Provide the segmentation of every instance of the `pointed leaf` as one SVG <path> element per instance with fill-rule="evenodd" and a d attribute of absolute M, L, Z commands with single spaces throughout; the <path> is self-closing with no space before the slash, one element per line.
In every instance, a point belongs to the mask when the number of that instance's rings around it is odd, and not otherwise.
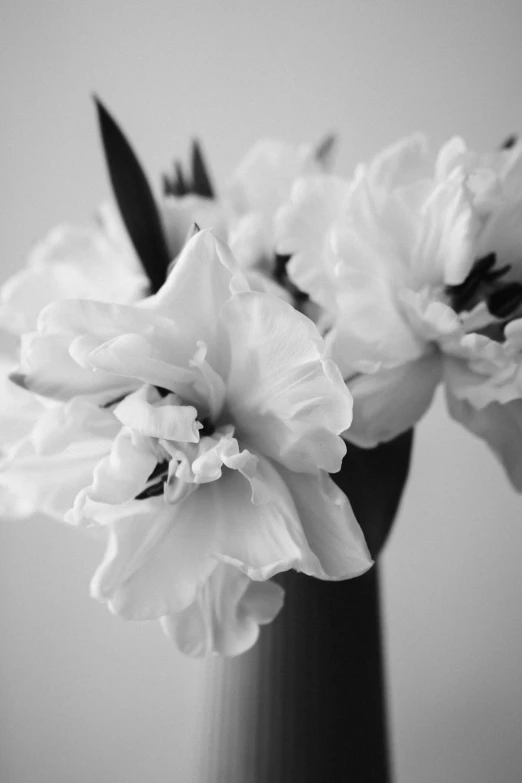
<path fill-rule="evenodd" d="M 192 192 L 203 197 L 210 198 L 214 198 L 214 191 L 201 148 L 197 139 L 194 139 L 192 143 L 192 158 L 191 162 L 192 174 Z"/>
<path fill-rule="evenodd" d="M 189 190 L 188 186 L 187 186 L 182 166 L 180 162 L 176 160 L 174 165 L 175 173 L 175 179 L 177 192 L 176 195 L 181 196 L 188 194 Z"/>
<path fill-rule="evenodd" d="M 322 165 L 324 169 L 329 170 L 332 168 L 335 154 L 337 153 L 338 141 L 336 134 L 329 134 L 315 147 L 315 159 Z"/>
<path fill-rule="evenodd" d="M 518 135 L 514 133 L 508 136 L 502 143 L 499 148 L 502 150 L 508 150 L 512 148 L 517 144 L 518 140 Z"/>
<path fill-rule="evenodd" d="M 157 292 L 165 280 L 170 259 L 168 248 L 157 206 L 147 179 L 137 158 L 126 138 L 115 121 L 101 102 L 95 97 L 102 140 L 110 177 L 115 197 L 123 220 L 136 251 L 151 284 L 151 293 Z"/>

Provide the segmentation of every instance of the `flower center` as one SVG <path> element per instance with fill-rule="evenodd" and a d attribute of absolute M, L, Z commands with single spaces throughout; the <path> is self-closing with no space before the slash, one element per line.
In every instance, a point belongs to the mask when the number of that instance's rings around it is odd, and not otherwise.
<path fill-rule="evenodd" d="M 199 431 L 200 438 L 210 436 L 214 434 L 215 430 L 215 425 L 208 416 L 200 420 L 202 427 Z"/>
<path fill-rule="evenodd" d="M 500 280 L 511 268 L 507 265 L 496 269 L 496 253 L 490 253 L 485 256 L 476 260 L 468 276 L 461 284 L 454 286 L 447 286 L 446 291 L 451 305 L 456 312 L 470 311 L 481 301 L 486 301 L 489 308 L 489 298 L 504 287 Z"/>
<path fill-rule="evenodd" d="M 478 332 L 483 334 L 498 342 L 504 342 L 504 328 L 509 321 L 513 319 L 522 306 L 522 284 L 518 282 L 509 282 L 505 280 L 505 276 L 510 270 L 510 265 L 496 267 L 497 260 L 496 253 L 492 252 L 476 260 L 467 278 L 459 285 L 446 287 L 446 294 L 452 307 L 457 313 L 470 312 L 481 302 L 485 303 L 489 312 L 494 320 Z"/>
<path fill-rule="evenodd" d="M 309 300 L 309 296 L 298 288 L 290 279 L 287 272 L 287 265 L 291 257 L 290 255 L 275 254 L 273 268 L 273 277 L 276 282 L 290 293 L 292 297 L 294 306 L 298 311 L 302 311 L 303 305 Z"/>
<path fill-rule="evenodd" d="M 159 461 L 149 477 L 146 488 L 136 496 L 135 500 L 142 500 L 163 494 L 164 488 L 164 482 L 168 474 L 168 461 Z"/>

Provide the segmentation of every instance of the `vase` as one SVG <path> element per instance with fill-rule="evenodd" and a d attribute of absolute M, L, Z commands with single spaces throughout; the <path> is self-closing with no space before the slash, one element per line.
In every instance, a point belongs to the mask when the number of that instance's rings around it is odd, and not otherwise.
<path fill-rule="evenodd" d="M 396 515 L 409 469 L 413 435 L 411 430 L 391 442 L 366 451 L 350 444 L 340 472 L 332 476 L 349 497 L 376 563 L 365 575 L 341 582 L 326 582 L 291 571 L 275 577 L 285 590 L 285 608 L 271 625 L 263 628 L 255 648 L 234 659 L 214 659 L 209 665 L 203 734 L 195 783 L 325 783 L 332 781 L 355 783 L 391 783 L 392 775 L 387 722 L 381 603 L 378 560 Z"/>

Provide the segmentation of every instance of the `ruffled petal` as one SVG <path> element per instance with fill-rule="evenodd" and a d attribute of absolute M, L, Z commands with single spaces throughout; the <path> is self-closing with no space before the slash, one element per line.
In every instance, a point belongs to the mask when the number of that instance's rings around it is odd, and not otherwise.
<path fill-rule="evenodd" d="M 373 563 L 361 529 L 354 515 L 347 497 L 326 473 L 322 472 L 314 476 L 296 473 L 280 468 L 280 472 L 291 492 L 310 548 L 317 557 L 321 567 L 321 573 L 316 575 L 323 579 L 340 580 L 358 576 L 367 571 Z"/>
<path fill-rule="evenodd" d="M 109 542 L 104 560 L 94 576 L 91 585 L 91 596 L 107 603 L 111 611 L 127 619 L 148 620 L 183 611 L 195 601 L 198 593 L 218 563 L 211 553 L 215 543 L 215 510 L 213 493 L 207 490 L 212 484 L 201 487 L 176 506 L 166 505 L 161 498 L 130 502 L 106 521 L 109 534 Z"/>
<path fill-rule="evenodd" d="M 471 432 L 486 441 L 503 466 L 513 486 L 518 492 L 522 492 L 522 400 L 517 400 L 504 404 L 494 402 L 479 410 L 464 399 L 458 399 L 449 390 L 447 396 L 448 408 L 451 415 Z"/>
<path fill-rule="evenodd" d="M 317 557 L 310 549 L 305 537 L 292 496 L 276 468 L 265 459 L 259 458 L 256 474 L 258 480 L 266 486 L 259 503 L 253 503 L 251 485 L 239 471 L 225 471 L 219 481 L 204 485 L 204 489 L 212 496 L 216 531 L 215 555 L 220 560 L 238 568 L 254 580 L 265 580 L 280 572 L 293 568 L 311 575 L 321 576 L 322 570 Z"/>
<path fill-rule="evenodd" d="M 183 351 L 183 341 L 176 326 L 172 321 L 139 308 L 85 300 L 64 300 L 47 306 L 38 318 L 38 332 L 26 338 L 22 344 L 21 377 L 26 387 L 37 393 L 62 399 L 67 399 L 76 394 L 88 394 L 115 398 L 114 391 L 130 391 L 137 386 L 132 376 L 122 378 L 118 367 L 111 368 L 107 362 L 95 374 L 90 357 L 99 347 L 118 339 L 130 332 L 145 341 L 145 335 L 153 338 L 156 350 L 164 360 L 187 362 L 190 355 Z"/>
<path fill-rule="evenodd" d="M 1 452 L 21 438 L 26 436 L 31 430 L 36 420 L 47 409 L 42 401 L 23 387 L 12 382 L 8 375 L 16 369 L 16 363 L 10 355 L 0 355 L 0 430 L 2 434 Z"/>
<path fill-rule="evenodd" d="M 227 327 L 232 352 L 230 373 L 227 379 L 227 403 L 232 411 L 239 438 L 256 445 L 256 449 L 295 470 L 316 471 L 318 467 L 331 471 L 339 469 L 344 450 L 335 437 L 351 423 L 351 399 L 337 367 L 325 357 L 325 346 L 314 324 L 281 300 L 261 294 L 251 293 L 238 295 L 221 312 Z"/>
<path fill-rule="evenodd" d="M 41 513 L 62 522 L 66 514 L 73 505 L 75 498 L 82 489 L 91 482 L 94 467 L 110 448 L 110 441 L 103 439 L 80 440 L 63 451 L 46 455 L 44 459 L 36 452 L 30 440 L 26 438 L 16 449 L 11 451 L 8 458 L 0 466 L 0 486 L 3 490 L 0 496 L 0 506 L 5 507 L 5 512 L 17 516 L 24 516 L 35 513 Z"/>
<path fill-rule="evenodd" d="M 354 400 L 354 419 L 351 427 L 342 435 L 345 439 L 363 448 L 370 448 L 393 439 L 416 424 L 429 408 L 437 385 L 441 379 L 442 365 L 439 354 L 433 353 L 420 359 L 392 369 L 382 369 L 374 374 L 360 375 L 351 380 L 349 384 Z"/>
<path fill-rule="evenodd" d="M 80 366 L 89 366 L 88 356 L 90 352 L 107 342 L 127 334 L 135 334 L 154 341 L 157 351 L 164 360 L 176 364 L 186 362 L 192 354 L 185 347 L 183 327 L 175 318 L 152 312 L 150 308 L 146 309 L 145 304 L 151 302 L 152 298 L 139 304 L 143 306 L 126 306 L 82 299 L 61 301 L 51 304 L 43 310 L 38 319 L 38 331 L 40 336 L 60 335 L 69 337 L 69 345 L 74 345 L 74 358 Z"/>
<path fill-rule="evenodd" d="M 34 334 L 22 338 L 21 365 L 9 375 L 11 380 L 22 388 L 43 396 L 66 401 L 75 396 L 89 396 L 99 404 L 107 404 L 136 388 L 136 382 L 129 378 L 123 378 L 108 372 L 94 372 L 92 368 L 81 367 L 71 356 L 69 350 L 71 340 L 65 335 L 57 335 L 41 336 Z"/>
<path fill-rule="evenodd" d="M 375 156 L 366 169 L 366 175 L 372 189 L 377 193 L 387 194 L 393 189 L 404 186 L 410 183 L 413 177 L 417 178 L 426 160 L 427 152 L 427 141 L 425 135 L 418 133 L 414 133 L 397 141 L 383 150 Z"/>
<path fill-rule="evenodd" d="M 239 655 L 252 647 L 257 640 L 261 625 L 271 622 L 283 607 L 284 589 L 270 581 L 261 583 L 252 581 L 244 574 L 231 566 L 219 564 L 199 593 L 197 598 L 188 608 L 177 614 L 164 616 L 160 621 L 164 631 L 176 644 L 181 651 L 190 656 L 199 657 L 215 654 L 230 656 Z"/>
<path fill-rule="evenodd" d="M 327 241 L 331 227 L 346 212 L 347 202 L 350 191 L 350 183 L 333 176 L 322 176 L 297 180 L 292 190 L 290 202 L 279 210 L 276 219 L 276 240 L 278 253 L 292 255 L 287 268 L 288 275 L 298 288 L 308 294 L 317 304 L 330 309 L 335 309 L 337 285 L 335 271 L 336 258 L 331 252 Z"/>
<path fill-rule="evenodd" d="M 515 280 L 522 282 L 521 256 L 522 238 L 522 198 L 519 191 L 516 199 L 509 201 L 496 209 L 485 225 L 479 237 L 477 249 L 477 257 L 480 258 L 492 252 L 496 254 L 498 267 L 508 265 L 512 267 L 504 279 L 509 280 Z"/>
<path fill-rule="evenodd" d="M 261 212 L 248 212 L 234 222 L 229 233 L 228 243 L 236 259 L 245 272 L 249 273 L 255 268 L 269 267 L 269 260 L 273 254 L 274 239 L 271 221 L 266 220 Z"/>
<path fill-rule="evenodd" d="M 295 146 L 273 139 L 265 139 L 258 142 L 247 154 L 236 169 L 225 189 L 225 196 L 233 205 L 236 212 L 242 214 L 252 211 L 258 212 L 270 220 L 278 208 L 288 197 L 293 182 L 300 176 L 320 172 L 321 165 L 316 161 L 311 148 L 305 145 Z"/>
<path fill-rule="evenodd" d="M 180 405 L 178 400 L 172 395 L 162 398 L 154 388 L 145 386 L 133 394 L 126 397 L 114 410 L 115 417 L 123 424 L 139 434 L 160 439 L 197 443 L 199 439 L 199 430 L 201 426 L 196 423 L 198 412 L 193 406 Z"/>
<path fill-rule="evenodd" d="M 222 410 L 225 401 L 226 391 L 225 383 L 222 378 L 213 368 L 207 360 L 207 345 L 202 341 L 198 341 L 198 347 L 193 359 L 191 359 L 189 363 L 195 370 L 194 388 L 201 399 L 205 400 L 208 413 L 213 421 L 217 421 Z"/>
<path fill-rule="evenodd" d="M 482 335 L 466 335 L 459 346 L 463 353 L 458 357 L 458 347 L 454 348 L 456 356 L 446 355 L 444 363 L 444 375 L 446 384 L 457 398 L 470 402 L 475 408 L 480 409 L 494 402 L 504 404 L 522 397 L 522 369 L 519 364 L 505 356 L 502 345 Z"/>
<path fill-rule="evenodd" d="M 197 349 L 198 342 L 203 341 L 208 348 L 207 361 L 224 378 L 228 368 L 228 345 L 220 324 L 220 309 L 234 292 L 250 289 L 228 247 L 209 230 L 202 230 L 188 241 L 161 290 L 144 304 L 144 308 L 150 309 L 174 319 L 182 331 L 182 344 L 192 359 Z"/>
<path fill-rule="evenodd" d="M 105 205 L 100 212 L 100 225 L 84 228 L 66 225 L 58 226 L 31 251 L 26 268 L 9 278 L 0 291 L 0 325 L 9 330 L 21 334 L 35 330 L 38 313 L 50 302 L 67 298 L 88 297 L 115 302 L 129 302 L 141 298 L 147 290 L 147 280 L 140 267 L 136 255 L 114 208 L 110 205 Z"/>
<path fill-rule="evenodd" d="M 136 443 L 132 432 L 129 428 L 123 427 L 114 440 L 109 454 L 97 464 L 93 471 L 92 482 L 86 489 L 81 492 L 75 502 L 75 510 L 81 518 L 83 508 L 87 500 L 97 503 L 111 504 L 115 505 L 124 503 L 132 499 L 142 491 L 146 484 L 148 478 L 157 464 L 157 457 L 152 448 L 147 449 L 143 442 Z"/>
<path fill-rule="evenodd" d="M 422 213 L 423 225 L 423 236 L 415 254 L 415 277 L 424 285 L 432 284 L 439 285 L 443 282 L 447 285 L 459 285 L 467 276 L 476 257 L 475 239 L 478 227 L 471 201 L 463 176 L 455 175 L 448 180 L 436 185 L 423 207 Z"/>
<path fill-rule="evenodd" d="M 108 445 L 117 434 L 120 428 L 111 411 L 107 409 L 101 408 L 88 399 L 80 397 L 74 397 L 70 401 L 47 408 L 42 410 L 29 436 L 36 453 L 44 457 L 62 452 L 74 442 L 99 438 L 106 438 Z"/>
<path fill-rule="evenodd" d="M 426 349 L 424 340 L 409 324 L 397 301 L 396 292 L 387 277 L 346 270 L 343 274 L 342 288 L 338 296 L 339 316 L 328 340 L 332 347 L 332 355 L 344 377 L 348 377 L 359 371 L 365 371 L 370 365 L 393 367 L 415 359 L 422 355 Z"/>

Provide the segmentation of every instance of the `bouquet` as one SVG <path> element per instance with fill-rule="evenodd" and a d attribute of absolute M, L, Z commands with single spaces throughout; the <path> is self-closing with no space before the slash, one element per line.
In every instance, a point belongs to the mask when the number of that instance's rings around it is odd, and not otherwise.
<path fill-rule="evenodd" d="M 433 158 L 422 135 L 415 134 L 390 146 L 346 179 L 333 173 L 336 139 L 299 147 L 270 139 L 256 144 L 221 188 L 215 186 L 199 142 L 193 141 L 189 166 L 177 160 L 163 179 L 163 195 L 157 200 L 128 141 L 106 108 L 97 100 L 100 129 L 115 200 L 100 207 L 95 224 L 87 227 L 59 226 L 32 250 L 27 266 L 4 283 L 0 299 L 0 325 L 17 338 L 17 353 L 4 353 L 0 497 L 4 513 L 19 517 L 42 511 L 105 541 L 105 555 L 91 582 L 91 595 L 126 620 L 158 620 L 164 631 L 185 654 L 237 656 L 257 643 L 261 627 L 285 612 L 282 573 L 293 570 L 324 581 L 364 580 L 391 526 L 407 476 L 413 428 L 430 407 L 436 388 L 443 386 L 450 416 L 490 446 L 517 492 L 522 488 L 522 146 L 511 136 L 497 151 L 475 153 L 459 138 L 450 139 Z"/>

